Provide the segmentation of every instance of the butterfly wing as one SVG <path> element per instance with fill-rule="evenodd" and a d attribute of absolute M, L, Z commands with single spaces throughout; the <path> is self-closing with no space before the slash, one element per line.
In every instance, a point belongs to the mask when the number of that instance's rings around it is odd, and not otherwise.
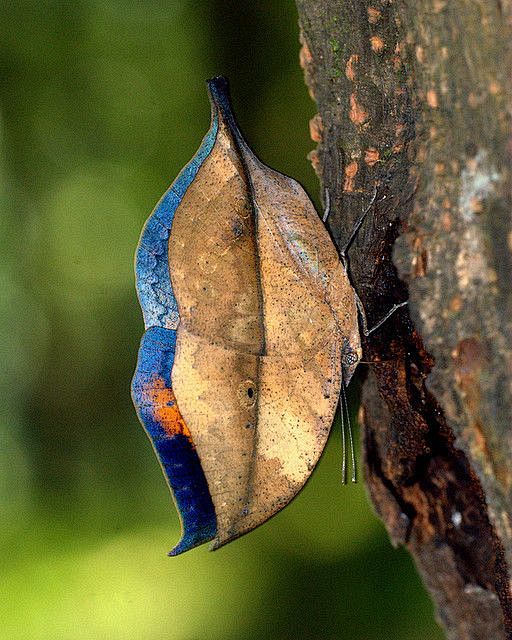
<path fill-rule="evenodd" d="M 183 532 L 180 541 L 169 554 L 176 555 L 212 539 L 216 534 L 216 520 L 215 511 L 193 439 L 177 405 L 171 382 L 171 375 L 174 359 L 176 336 L 176 331 L 158 327 L 152 327 L 147 330 L 142 339 L 139 351 L 138 363 L 132 386 L 133 399 L 140 419 L 151 441 L 173 495 L 181 519 Z"/>
<path fill-rule="evenodd" d="M 136 371 L 132 383 L 132 397 L 139 417 L 151 441 L 173 495 L 182 523 L 182 538 L 170 554 L 175 555 L 212 539 L 216 533 L 216 517 L 206 481 L 191 434 L 179 410 L 172 387 L 172 374 L 179 314 L 169 275 L 168 244 L 175 213 L 183 197 L 214 145 L 218 128 L 218 119 L 214 113 L 211 127 L 199 150 L 161 199 L 144 227 L 136 253 L 136 276 L 137 290 L 147 331 L 142 338 Z"/>
<path fill-rule="evenodd" d="M 217 80 L 209 85 L 219 123 L 215 144 L 177 208 L 169 241 L 170 274 L 180 314 L 173 374 L 173 383 L 179 408 L 191 432 L 210 491 L 218 524 L 214 546 L 219 546 L 261 524 L 288 503 L 307 481 L 323 450 L 332 423 L 341 384 L 341 349 L 344 340 L 349 340 L 357 353 L 360 349 L 354 293 L 330 239 L 304 190 L 294 181 L 270 169 L 258 161 L 242 139 L 231 114 L 223 81 Z"/>

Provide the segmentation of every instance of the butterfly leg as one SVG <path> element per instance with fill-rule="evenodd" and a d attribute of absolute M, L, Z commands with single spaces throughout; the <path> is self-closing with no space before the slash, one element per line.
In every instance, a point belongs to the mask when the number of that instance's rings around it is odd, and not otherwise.
<path fill-rule="evenodd" d="M 345 384 L 342 378 L 341 391 L 339 403 L 341 422 L 342 448 L 342 484 L 347 484 L 348 452 L 346 434 L 348 430 L 348 434 L 351 468 L 352 468 L 351 481 L 357 483 L 357 469 L 355 455 L 355 448 L 348 404 L 345 389 Z M 366 337 L 379 328 L 391 317 L 396 310 L 408 304 L 408 301 L 393 305 L 389 311 L 373 327 L 368 328 L 366 313 L 363 305 L 356 291 L 354 289 L 355 300 L 357 308 L 361 318 L 362 329 L 363 333 Z"/>
<path fill-rule="evenodd" d="M 372 197 L 369 203 L 365 208 L 356 222 L 345 245 L 339 250 L 340 258 L 346 270 L 348 267 L 348 251 L 359 231 L 368 213 L 375 204 L 377 195 L 377 187 L 375 186 Z M 331 212 L 330 199 L 330 191 L 326 188 L 324 194 L 325 208 L 322 220 L 325 224 Z M 381 199 L 384 200 L 385 196 Z"/>
<path fill-rule="evenodd" d="M 364 221 L 367 215 L 375 203 L 377 195 L 377 187 L 375 187 L 372 197 L 368 205 L 363 211 L 352 229 L 351 233 L 344 246 L 340 251 L 340 255 L 343 263 L 346 264 L 348 257 L 348 252 Z"/>
<path fill-rule="evenodd" d="M 348 261 L 348 252 L 364 221 L 368 213 L 375 204 L 377 196 L 377 186 L 375 186 L 373 194 L 369 203 L 365 208 L 352 229 L 351 233 L 344 246 L 340 251 L 340 258 L 347 273 L 349 272 Z M 356 303 L 361 319 L 363 333 L 366 337 L 382 326 L 394 313 L 398 309 L 406 305 L 407 301 L 398 304 L 394 304 L 388 312 L 373 327 L 369 328 L 364 307 L 357 293 L 354 289 Z M 330 213 L 330 195 L 328 189 L 325 189 L 325 198 L 326 208 L 322 220 L 325 223 Z M 385 195 L 379 202 L 385 199 Z"/>
<path fill-rule="evenodd" d="M 358 311 L 360 315 L 363 332 L 363 334 L 367 337 L 372 333 L 379 328 L 394 314 L 396 310 L 403 307 L 409 303 L 406 301 L 393 305 L 388 311 L 375 325 L 370 328 L 368 326 L 366 314 L 364 307 L 360 298 L 356 291 L 354 289 L 355 300 Z"/>

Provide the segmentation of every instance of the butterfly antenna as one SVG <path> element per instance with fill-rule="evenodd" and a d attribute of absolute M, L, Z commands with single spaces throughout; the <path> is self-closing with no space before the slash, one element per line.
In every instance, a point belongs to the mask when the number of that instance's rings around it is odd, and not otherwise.
<path fill-rule="evenodd" d="M 350 448 L 351 464 L 352 469 L 351 480 L 354 484 L 357 482 L 357 473 L 354 442 L 352 427 L 350 419 L 350 414 L 345 390 L 345 386 L 342 380 L 341 391 L 341 398 L 342 400 L 340 404 L 344 407 L 345 414 L 346 414 Z M 344 464 L 345 462 L 346 455 L 344 452 Z M 343 437 L 343 441 L 345 441 L 345 434 Z M 344 483 L 346 480 L 346 476 L 344 476 Z"/>
<path fill-rule="evenodd" d="M 342 450 L 342 484 L 347 484 L 347 449 L 346 444 L 345 421 L 345 413 L 343 403 L 343 395 L 340 396 L 339 404 L 341 423 Z M 344 385 L 342 380 L 342 390 Z"/>

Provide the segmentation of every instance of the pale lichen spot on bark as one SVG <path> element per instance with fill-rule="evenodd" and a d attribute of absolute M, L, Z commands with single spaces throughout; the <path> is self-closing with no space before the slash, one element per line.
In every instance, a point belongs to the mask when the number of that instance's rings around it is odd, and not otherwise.
<path fill-rule="evenodd" d="M 462 299 L 459 295 L 455 296 L 451 299 L 449 304 L 449 308 L 452 313 L 458 313 L 462 308 Z"/>
<path fill-rule="evenodd" d="M 496 278 L 496 274 L 487 263 L 485 255 L 480 248 L 485 245 L 483 233 L 478 216 L 485 209 L 485 201 L 495 192 L 495 186 L 500 180 L 499 174 L 489 161 L 489 153 L 481 148 L 474 156 L 467 161 L 466 166 L 461 172 L 461 184 L 459 196 L 458 209 L 464 223 L 463 231 L 455 266 L 459 288 L 464 290 L 473 285 L 479 283 L 492 284 Z"/>
<path fill-rule="evenodd" d="M 360 105 L 358 101 L 355 93 L 350 94 L 350 106 L 349 117 L 352 122 L 357 126 L 362 126 L 367 123 L 368 117 L 368 112 Z"/>
<path fill-rule="evenodd" d="M 372 51 L 379 54 L 383 52 L 385 45 L 384 41 L 383 40 L 380 36 L 375 35 L 370 38 L 370 44 Z"/>
<path fill-rule="evenodd" d="M 368 20 L 371 24 L 375 24 L 380 20 L 381 16 L 381 11 L 378 9 L 374 7 L 368 7 L 367 12 L 368 16 Z"/>
<path fill-rule="evenodd" d="M 441 218 L 441 222 L 442 228 L 444 232 L 449 233 L 452 229 L 452 219 L 450 215 L 446 210 L 442 215 Z M 446 209 L 450 207 L 449 206 L 444 208 Z"/>
<path fill-rule="evenodd" d="M 356 77 L 356 68 L 355 70 L 356 65 L 359 61 L 359 55 L 353 53 L 349 58 L 346 64 L 345 71 L 346 77 L 351 81 L 355 81 Z"/>
<path fill-rule="evenodd" d="M 323 138 L 323 130 L 324 132 L 323 122 L 320 114 L 317 113 L 309 122 L 310 134 L 311 139 L 315 142 L 321 142 Z"/>
<path fill-rule="evenodd" d="M 436 110 L 439 106 L 439 102 L 437 93 L 434 89 L 430 89 L 429 91 L 428 89 L 426 96 L 427 102 L 430 107 Z"/>
<path fill-rule="evenodd" d="M 412 270 L 415 277 L 423 277 L 427 274 L 428 260 L 428 254 L 427 250 L 423 247 L 422 238 L 423 237 L 419 236 L 414 239 L 413 245 L 413 249 Z"/>
<path fill-rule="evenodd" d="M 310 151 L 307 157 L 307 158 L 310 162 L 316 174 L 320 177 L 321 175 L 320 161 L 318 152 L 315 148 L 315 150 Z"/>
<path fill-rule="evenodd" d="M 495 186 L 500 180 L 500 176 L 495 167 L 490 164 L 488 151 L 480 149 L 475 156 L 468 161 L 465 168 L 461 171 L 461 186 L 459 198 L 459 209 L 464 219 L 468 222 L 474 220 L 474 214 L 481 211 L 481 206 L 484 202 L 495 190 Z M 478 207 L 475 210 L 475 203 L 480 203 Z"/>
<path fill-rule="evenodd" d="M 345 169 L 344 192 L 353 192 L 355 189 L 355 178 L 357 174 L 359 166 L 357 161 L 353 161 L 346 166 Z"/>
<path fill-rule="evenodd" d="M 375 165 L 380 159 L 380 155 L 378 150 L 372 147 L 365 150 L 364 160 L 367 165 L 371 167 Z"/>
<path fill-rule="evenodd" d="M 415 50 L 416 56 L 417 61 L 422 65 L 425 61 L 425 54 L 423 46 L 417 45 Z"/>
<path fill-rule="evenodd" d="M 300 43 L 301 41 L 301 46 L 299 54 L 299 59 L 301 67 L 304 71 L 307 71 L 309 67 L 313 60 L 313 58 L 309 47 L 306 41 L 301 34 Z"/>
<path fill-rule="evenodd" d="M 301 30 L 299 37 L 301 46 L 299 53 L 299 63 L 304 72 L 306 83 L 310 97 L 315 101 L 315 96 L 313 87 L 314 85 L 312 78 L 313 57 L 308 44 L 305 39 L 305 38 Z"/>
<path fill-rule="evenodd" d="M 500 94 L 502 90 L 501 87 L 499 83 L 495 81 L 491 81 L 488 88 L 490 94 L 494 96 Z"/>
<path fill-rule="evenodd" d="M 479 283 L 491 282 L 488 272 L 487 264 L 483 255 L 479 253 L 483 239 L 481 231 L 476 225 L 472 225 L 464 231 L 461 239 L 459 252 L 456 259 L 455 267 L 459 288 L 463 291 L 474 284 Z"/>

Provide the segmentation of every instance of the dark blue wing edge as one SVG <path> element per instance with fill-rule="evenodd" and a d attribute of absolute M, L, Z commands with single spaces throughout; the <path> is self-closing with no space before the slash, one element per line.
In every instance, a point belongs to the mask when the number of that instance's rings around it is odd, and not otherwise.
<path fill-rule="evenodd" d="M 132 398 L 140 420 L 152 444 L 174 498 L 182 524 L 182 538 L 168 555 L 177 555 L 214 538 L 217 530 L 216 515 L 207 484 L 196 449 L 190 435 L 179 433 L 171 435 L 163 428 L 153 405 L 150 390 L 155 380 L 164 381 L 166 389 L 172 390 L 171 379 L 179 314 L 169 274 L 168 246 L 174 215 L 187 189 L 194 179 L 199 169 L 214 147 L 218 130 L 218 115 L 217 110 L 212 103 L 212 124 L 198 151 L 160 200 L 145 224 L 136 253 L 135 266 L 137 292 L 147 330 L 141 341 L 136 371 L 132 383 Z"/>

